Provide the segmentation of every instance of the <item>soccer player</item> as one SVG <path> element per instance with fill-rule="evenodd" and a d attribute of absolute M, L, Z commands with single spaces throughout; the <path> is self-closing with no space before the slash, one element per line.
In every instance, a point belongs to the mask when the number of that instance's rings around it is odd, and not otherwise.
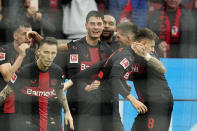
<path fill-rule="evenodd" d="M 0 47 L 0 64 L 1 68 L 0 73 L 0 81 L 1 85 L 0 86 L 0 92 L 4 88 L 6 84 L 10 79 L 14 72 L 15 72 L 22 66 L 35 60 L 35 52 L 31 49 L 29 48 L 31 43 L 31 39 L 29 39 L 26 37 L 26 33 L 32 31 L 32 28 L 27 24 L 22 24 L 24 23 L 20 24 L 21 25 L 16 24 L 16 28 L 13 34 L 14 41 L 11 43 L 4 45 Z M 0 107 L 0 130 L 12 131 L 11 130 L 12 121 L 15 116 L 15 100 L 14 93 L 11 93 L 5 101 Z M 28 55 L 27 56 L 27 57 L 24 56 Z"/>
<path fill-rule="evenodd" d="M 109 45 L 100 41 L 100 37 L 103 30 L 103 15 L 96 11 L 91 11 L 87 14 L 86 19 L 86 24 L 85 24 L 87 31 L 87 35 L 79 40 L 67 44 L 67 51 L 66 74 L 67 78 L 70 78 L 75 74 L 89 67 L 98 62 L 107 58 L 112 52 L 112 51 Z M 92 130 L 96 131 L 101 129 L 100 121 L 100 90 L 97 90 L 91 91 L 90 88 L 97 88 L 100 84 L 100 82 L 96 80 L 95 81 L 91 79 L 84 79 L 79 81 L 73 85 L 73 88 L 69 88 L 67 91 L 67 96 L 70 109 L 74 120 L 75 128 L 78 131 L 88 130 Z"/>
<path fill-rule="evenodd" d="M 101 41 L 106 42 L 112 49 L 114 51 L 118 49 L 119 49 L 120 45 L 115 39 L 116 24 L 116 20 L 115 19 L 112 15 L 108 14 L 105 14 L 104 17 L 104 27 L 103 31 L 101 35 Z"/>
<path fill-rule="evenodd" d="M 165 74 L 166 70 L 164 65 L 160 62 L 158 57 L 154 50 L 155 45 L 155 41 L 153 40 L 150 41 L 146 39 L 148 39 L 155 35 L 154 34 L 151 30 L 145 28 L 141 30 L 137 37 L 137 41 L 141 41 L 141 43 L 145 45 L 145 48 L 140 48 L 142 47 L 137 48 L 136 53 L 139 55 L 135 55 L 135 63 L 132 67 L 133 81 L 139 100 L 144 103 L 147 107 L 149 111 L 145 114 L 137 116 L 131 130 L 134 131 L 141 131 L 145 130 L 156 131 L 168 131 L 169 129 L 173 107 L 173 97 L 164 74 Z"/>
<path fill-rule="evenodd" d="M 133 65 L 132 66 L 131 78 L 132 78 L 139 100 L 144 103 L 147 107 L 148 108 L 148 112 L 147 113 L 142 115 L 140 113 L 136 118 L 134 124 L 131 131 L 148 130 L 165 131 L 169 129 L 170 119 L 171 121 L 171 115 L 173 108 L 173 98 L 169 87 L 165 77 L 164 75 L 166 70 L 164 65 L 160 62 L 158 57 L 154 50 L 155 44 L 155 39 L 157 39 L 157 36 L 150 30 L 146 28 L 140 30 L 136 37 L 135 41 L 142 43 L 146 47 L 140 46 L 134 46 L 135 52 L 134 56 L 135 60 Z M 117 27 L 119 40 L 122 44 L 133 43 L 127 36 L 128 34 L 127 29 L 128 31 L 128 26 L 124 23 L 122 24 L 121 24 Z"/>
<path fill-rule="evenodd" d="M 76 82 L 75 81 L 81 78 L 85 78 L 91 76 L 92 74 L 96 74 L 99 73 L 98 75 L 100 78 L 102 90 L 102 100 L 104 105 L 102 111 L 111 111 L 111 116 L 113 128 L 109 128 L 110 126 L 106 123 L 104 130 L 108 131 L 106 130 L 120 131 L 121 128 L 118 128 L 116 125 L 117 120 L 117 116 L 119 113 L 118 103 L 119 103 L 118 95 L 119 93 L 126 98 L 129 99 L 132 104 L 137 111 L 138 113 L 143 114 L 147 112 L 147 109 L 145 105 L 141 102 L 137 100 L 129 93 L 128 86 L 126 82 L 126 81 L 129 77 L 132 71 L 132 65 L 134 64 L 135 58 L 133 55 L 136 53 L 132 50 L 136 46 L 132 45 L 131 45 L 124 48 L 121 48 L 116 51 L 105 61 L 103 61 L 89 68 L 78 74 L 78 77 L 73 76 L 72 81 L 74 78 L 74 83 Z M 129 42 L 133 38 L 133 34 L 131 33 L 132 34 L 123 35 L 127 38 L 128 38 L 127 42 Z M 151 41 L 154 40 L 154 37 L 152 37 L 147 40 Z M 130 27 L 128 23 L 126 27 Z M 105 112 L 105 113 L 110 114 L 109 112 Z M 124 31 L 126 32 L 130 32 L 132 31 Z M 128 29 L 129 30 L 129 28 L 125 28 L 123 29 Z M 111 107 L 111 110 L 108 109 Z"/>
<path fill-rule="evenodd" d="M 70 129 L 74 129 L 73 125 L 73 121 L 70 113 L 66 97 L 63 90 L 63 83 L 64 81 L 62 77 L 62 69 L 52 62 L 56 56 L 57 52 L 57 43 L 56 39 L 50 37 L 46 37 L 48 38 L 43 39 L 39 45 L 39 48 L 36 53 L 37 53 L 38 57 L 37 61 L 26 65 L 22 67 L 18 73 L 14 74 L 9 82 L 6 86 L 0 93 L 0 104 L 2 104 L 10 93 L 14 91 L 16 95 L 16 110 L 15 129 L 11 130 L 22 131 L 34 131 L 38 130 L 43 131 L 58 131 L 62 130 L 61 126 L 58 126 L 59 124 L 61 125 L 61 121 L 56 121 L 56 119 L 51 112 L 51 108 L 57 108 L 49 103 L 54 100 L 56 95 L 59 101 L 62 105 L 66 112 L 65 115 L 65 122 L 70 124 Z"/>

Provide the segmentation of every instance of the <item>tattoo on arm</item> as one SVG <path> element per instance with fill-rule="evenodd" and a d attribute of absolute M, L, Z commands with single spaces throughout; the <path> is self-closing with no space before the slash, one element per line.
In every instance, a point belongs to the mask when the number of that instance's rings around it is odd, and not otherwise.
<path fill-rule="evenodd" d="M 60 103 L 61 103 L 65 111 L 70 111 L 69 108 L 66 96 L 63 90 L 64 89 L 56 89 L 56 94 Z"/>
<path fill-rule="evenodd" d="M 165 74 L 166 70 L 166 69 L 162 62 L 157 59 L 153 57 L 151 57 L 151 58 L 148 62 L 148 66 L 153 67 L 156 71 L 161 73 L 164 74 Z"/>
<path fill-rule="evenodd" d="M 9 95 L 12 91 L 13 92 L 12 88 L 10 86 L 6 85 L 4 89 L 0 92 L 0 105 L 4 104 L 3 103 Z"/>

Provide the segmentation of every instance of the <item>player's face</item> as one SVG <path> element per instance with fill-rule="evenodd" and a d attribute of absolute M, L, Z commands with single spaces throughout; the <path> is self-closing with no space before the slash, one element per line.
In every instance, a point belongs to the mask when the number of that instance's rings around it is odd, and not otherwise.
<path fill-rule="evenodd" d="M 94 40 L 96 39 L 100 39 L 101 34 L 103 30 L 103 22 L 101 18 L 97 17 L 90 17 L 88 21 L 85 26 L 86 26 L 86 27 L 88 34 L 89 37 Z"/>
<path fill-rule="evenodd" d="M 113 35 L 115 30 L 116 30 L 116 22 L 115 18 L 109 15 L 104 15 L 104 28 L 102 33 L 102 37 L 106 39 L 110 39 Z"/>
<path fill-rule="evenodd" d="M 39 48 L 37 53 L 38 55 L 38 61 L 40 66 L 45 69 L 49 67 L 50 67 L 54 60 L 57 54 L 57 45 L 50 45 L 46 43 L 44 44 Z"/>
<path fill-rule="evenodd" d="M 152 54 L 155 50 L 155 41 L 153 40 L 147 40 L 145 45 L 145 49 L 147 52 L 148 53 Z"/>
<path fill-rule="evenodd" d="M 166 3 L 168 7 L 172 9 L 176 9 L 180 3 L 180 0 L 165 0 Z"/>
<path fill-rule="evenodd" d="M 26 32 L 32 31 L 32 28 L 29 28 L 21 27 L 18 32 L 15 32 L 14 35 L 14 40 L 16 44 L 16 46 L 19 46 L 23 43 L 29 43 L 32 41 L 28 39 L 26 35 L 28 33 Z"/>

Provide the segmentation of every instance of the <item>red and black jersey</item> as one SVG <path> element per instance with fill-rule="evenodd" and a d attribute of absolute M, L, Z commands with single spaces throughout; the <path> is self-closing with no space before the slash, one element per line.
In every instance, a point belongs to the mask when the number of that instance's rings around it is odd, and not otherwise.
<path fill-rule="evenodd" d="M 18 55 L 18 52 L 15 50 L 14 45 L 13 43 L 9 44 L 8 44 L 0 47 L 0 65 L 6 63 L 11 63 L 11 65 L 14 64 L 15 61 Z M 15 112 L 14 101 L 15 97 L 14 99 L 14 93 L 13 93 L 11 94 L 10 94 L 2 106 L 0 106 L 0 113 L 13 113 Z M 35 59 L 35 51 L 32 49 L 27 49 L 26 53 L 26 57 L 24 59 L 22 63 L 22 66 L 28 63 L 30 63 L 34 61 Z M 5 87 L 6 83 L 3 78 L 3 77 L 0 73 L 0 91 Z"/>
<path fill-rule="evenodd" d="M 164 74 L 158 72 L 153 68 L 147 65 L 147 62 L 142 57 L 135 55 L 135 63 L 132 67 L 132 74 L 134 85 L 140 101 L 145 102 L 164 102 L 171 101 L 172 99 L 172 95 L 166 79 Z M 155 53 L 153 57 L 159 59 L 156 55 Z"/>
<path fill-rule="evenodd" d="M 16 109 L 17 117 L 20 118 L 20 123 L 27 124 L 26 121 L 33 124 L 34 126 L 35 131 L 39 130 L 40 131 L 47 131 L 54 123 L 55 121 L 57 127 L 57 131 L 61 130 L 61 117 L 59 118 L 59 122 L 57 122 L 57 118 L 56 117 L 58 111 L 61 115 L 61 110 L 57 104 L 54 105 L 54 101 L 56 101 L 57 100 L 55 91 L 63 88 L 63 84 L 64 80 L 62 76 L 63 71 L 62 70 L 58 65 L 54 64 L 52 64 L 50 68 L 46 71 L 44 72 L 40 70 L 38 68 L 36 63 L 30 63 L 32 64 L 28 64 L 21 68 L 20 72 L 15 74 L 11 79 L 9 83 L 8 84 L 14 89 L 16 96 Z"/>
<path fill-rule="evenodd" d="M 130 47 L 125 47 L 127 48 L 121 48 L 116 51 L 106 60 L 102 61 L 79 73 L 71 78 L 74 82 L 78 80 L 79 79 L 89 77 L 93 74 L 98 74 L 99 78 L 101 81 L 101 94 L 102 102 L 104 106 L 101 110 L 102 115 L 119 115 L 119 99 L 118 95 L 119 93 L 124 97 L 128 96 L 130 94 L 126 81 L 129 77 L 131 73 L 131 65 L 132 65 L 134 61 L 133 54 Z"/>
<path fill-rule="evenodd" d="M 77 73 L 89 67 L 98 62 L 107 58 L 112 52 L 112 51 L 109 45 L 100 41 L 98 43 L 96 46 L 92 46 L 87 43 L 86 38 L 86 37 L 83 38 L 77 41 L 68 43 L 68 49 L 66 67 L 66 73 L 67 78 L 70 78 Z M 76 112 L 77 112 L 78 108 L 77 106 L 79 101 L 86 101 L 88 96 L 88 95 L 84 90 L 82 87 L 84 87 L 88 84 L 89 84 L 94 80 L 88 79 L 80 81 L 79 81 L 72 86 L 72 87 L 68 89 L 67 96 L 71 112 L 71 113 Z M 72 106 L 71 102 L 77 103 Z M 91 95 L 90 92 L 89 95 Z"/>

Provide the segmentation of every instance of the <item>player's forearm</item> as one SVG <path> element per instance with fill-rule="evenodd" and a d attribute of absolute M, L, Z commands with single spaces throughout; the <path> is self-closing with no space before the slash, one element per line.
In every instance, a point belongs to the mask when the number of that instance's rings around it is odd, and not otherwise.
<path fill-rule="evenodd" d="M 166 70 L 166 69 L 162 62 L 157 59 L 153 57 L 152 57 L 147 61 L 148 65 L 148 66 L 153 67 L 156 71 L 161 73 L 164 74 L 165 74 Z"/>
<path fill-rule="evenodd" d="M 3 103 L 9 95 L 12 91 L 13 92 L 12 88 L 10 86 L 6 85 L 4 89 L 0 92 L 0 105 L 4 104 Z"/>
<path fill-rule="evenodd" d="M 56 93 L 59 101 L 63 107 L 66 112 L 70 111 L 69 108 L 66 96 L 63 90 L 64 89 L 59 89 L 55 91 L 57 92 Z"/>
<path fill-rule="evenodd" d="M 125 98 L 130 94 L 129 90 L 125 87 L 127 86 L 126 82 L 120 79 L 113 79 L 112 82 L 112 87 L 114 87 L 114 91 L 118 93 L 120 93 L 120 95 L 121 95 Z"/>
<path fill-rule="evenodd" d="M 21 66 L 22 63 L 25 56 L 21 55 L 19 55 L 16 60 L 14 64 L 12 65 L 11 69 L 11 73 L 15 73 Z"/>
<path fill-rule="evenodd" d="M 67 52 L 68 51 L 68 47 L 67 43 L 63 43 L 65 44 L 58 44 L 58 51 L 62 51 L 62 52 L 66 51 Z"/>

